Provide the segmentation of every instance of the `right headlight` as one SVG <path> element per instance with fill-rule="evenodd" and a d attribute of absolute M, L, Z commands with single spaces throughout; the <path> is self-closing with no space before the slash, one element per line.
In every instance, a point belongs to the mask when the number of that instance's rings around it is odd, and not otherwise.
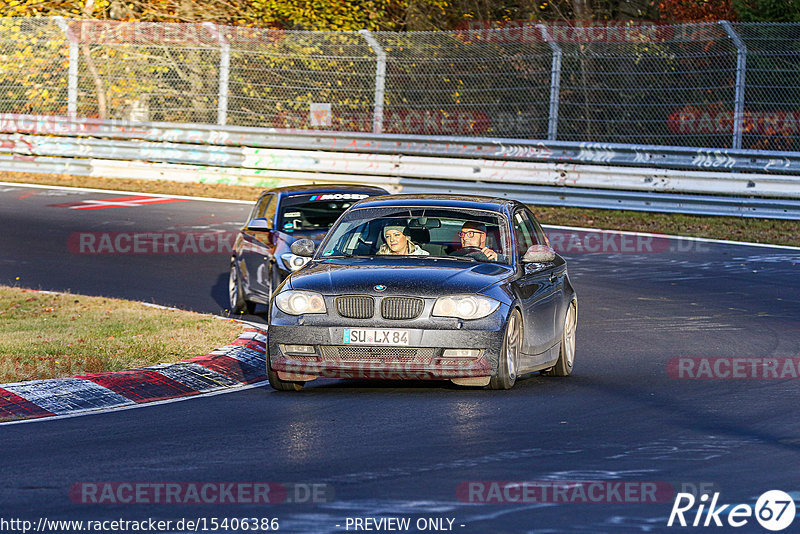
<path fill-rule="evenodd" d="M 433 316 L 455 317 L 468 320 L 484 318 L 494 312 L 499 307 L 500 302 L 491 298 L 480 295 L 452 295 L 437 298 L 432 311 Z"/>
<path fill-rule="evenodd" d="M 297 315 L 326 313 L 326 308 L 323 296 L 316 292 L 296 290 L 288 290 L 280 293 L 275 296 L 275 305 L 283 312 L 290 315 Z"/>
<path fill-rule="evenodd" d="M 308 257 L 298 256 L 292 253 L 285 253 L 281 255 L 281 258 L 288 269 L 294 272 L 298 270 L 304 266 L 312 259 Z"/>

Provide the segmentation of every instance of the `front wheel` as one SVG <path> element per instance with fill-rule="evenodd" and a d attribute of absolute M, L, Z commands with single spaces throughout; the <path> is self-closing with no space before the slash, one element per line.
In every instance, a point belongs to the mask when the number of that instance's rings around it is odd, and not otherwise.
<path fill-rule="evenodd" d="M 497 371 L 490 379 L 489 389 L 509 389 L 514 386 L 519 368 L 519 361 L 521 344 L 522 328 L 522 318 L 519 310 L 514 309 L 511 314 L 507 323 L 505 333 L 505 337 L 501 353 Z"/>
<path fill-rule="evenodd" d="M 304 381 L 286 381 L 279 378 L 276 371 L 273 370 L 268 358 L 267 363 L 267 371 L 269 383 L 275 390 L 282 391 L 300 391 L 304 385 Z"/>
<path fill-rule="evenodd" d="M 577 322 L 577 303 L 574 299 L 569 305 L 566 313 L 559 355 L 558 359 L 555 366 L 543 372 L 544 375 L 551 376 L 565 377 L 570 375 L 573 369 L 575 353 L 575 342 Z"/>
<path fill-rule="evenodd" d="M 255 303 L 245 300 L 237 268 L 234 261 L 231 264 L 229 279 L 229 293 L 230 311 L 231 315 L 247 313 L 248 314 L 253 314 L 255 310 Z"/>

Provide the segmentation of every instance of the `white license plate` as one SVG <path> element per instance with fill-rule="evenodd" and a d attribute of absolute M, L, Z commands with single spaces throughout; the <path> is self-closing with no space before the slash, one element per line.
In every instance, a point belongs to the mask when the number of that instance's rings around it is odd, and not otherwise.
<path fill-rule="evenodd" d="M 346 344 L 362 344 L 392 346 L 405 346 L 409 345 L 409 333 L 407 330 L 395 329 L 353 329 L 345 328 L 343 335 L 343 342 Z"/>

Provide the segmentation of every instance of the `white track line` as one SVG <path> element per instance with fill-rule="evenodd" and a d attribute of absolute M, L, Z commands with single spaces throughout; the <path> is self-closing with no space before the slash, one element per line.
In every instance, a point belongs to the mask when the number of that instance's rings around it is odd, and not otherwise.
<path fill-rule="evenodd" d="M 599 233 L 607 233 L 658 238 L 666 238 L 698 242 L 713 243 L 725 245 L 745 246 L 786 249 L 791 250 L 800 250 L 800 247 L 785 245 L 781 245 L 735 241 L 696 237 L 672 235 L 620 230 L 603 230 L 595 228 L 579 227 L 552 225 L 541 225 L 545 228 L 563 230 L 574 230 Z"/>
<path fill-rule="evenodd" d="M 49 189 L 77 191 L 98 193 L 111 194 L 126 194 L 180 199 L 187 200 L 194 200 L 206 202 L 217 202 L 252 205 L 256 199 L 250 201 L 244 200 L 224 199 L 205 197 L 175 195 L 118 190 L 110 190 L 76 187 L 33 184 L 26 184 L 11 182 L 0 182 L 0 186 L 8 186 L 24 188 Z"/>

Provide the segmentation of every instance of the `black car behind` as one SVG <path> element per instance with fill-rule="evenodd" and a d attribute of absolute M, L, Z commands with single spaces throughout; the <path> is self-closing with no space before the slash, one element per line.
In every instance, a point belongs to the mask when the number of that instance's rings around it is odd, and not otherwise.
<path fill-rule="evenodd" d="M 289 248 L 297 239 L 306 238 L 319 243 L 337 218 L 354 203 L 367 197 L 388 194 L 386 190 L 378 187 L 355 185 L 306 185 L 278 188 L 262 192 L 236 239 L 230 265 L 229 292 L 231 313 L 253 313 L 257 303 L 268 304 L 271 294 L 289 274 L 301 268 L 309 259 L 294 255 Z"/>

